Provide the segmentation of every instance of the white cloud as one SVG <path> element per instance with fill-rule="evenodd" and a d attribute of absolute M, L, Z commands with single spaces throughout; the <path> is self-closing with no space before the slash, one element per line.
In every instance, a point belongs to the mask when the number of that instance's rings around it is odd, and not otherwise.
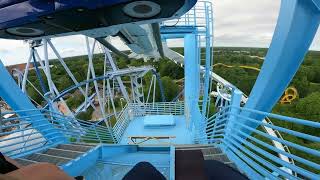
<path fill-rule="evenodd" d="M 23 41 L 9 40 L 5 40 L 1 39 L 0 42 L 0 58 L 2 62 L 6 65 L 13 64 L 21 63 L 27 61 L 27 59 L 29 55 L 28 44 L 27 44 Z"/>
<path fill-rule="evenodd" d="M 241 46 L 250 47 L 252 46 L 265 47 L 269 46 L 276 23 L 277 18 L 279 9 L 280 1 L 260 0 L 224 0 L 222 1 L 214 1 L 215 21 L 215 40 L 216 46 Z"/>

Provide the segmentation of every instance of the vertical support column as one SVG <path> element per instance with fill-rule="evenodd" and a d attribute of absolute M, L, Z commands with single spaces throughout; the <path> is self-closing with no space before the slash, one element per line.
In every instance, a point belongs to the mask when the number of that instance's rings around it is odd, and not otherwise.
<path fill-rule="evenodd" d="M 279 99 L 299 68 L 302 62 L 304 57 L 307 52 L 318 29 L 320 18 L 320 12 L 317 5 L 320 0 L 282 0 L 279 18 L 272 42 L 265 60 L 258 78 L 252 90 L 247 103 L 245 107 L 262 111 L 270 112 Z M 258 120 L 262 120 L 264 116 L 257 116 L 251 113 L 243 114 L 245 115 Z M 253 128 L 257 128 L 257 124 L 248 121 L 244 123 Z"/>
<path fill-rule="evenodd" d="M 208 106 L 208 103 L 210 103 L 209 97 L 210 99 L 209 92 L 210 88 L 211 90 L 210 84 L 211 86 L 210 79 L 210 72 L 212 68 L 211 63 L 212 56 L 211 55 L 211 40 L 210 25 L 210 21 L 209 16 L 211 16 L 208 11 L 208 7 L 205 2 L 205 11 L 206 29 L 206 39 L 205 60 L 204 79 L 204 90 L 202 108 L 202 113 L 203 117 L 205 117 L 207 112 L 207 107 L 211 105 L 209 104 Z M 201 53 L 201 48 L 200 51 Z"/>
<path fill-rule="evenodd" d="M 195 123 L 199 123 L 200 117 L 201 119 L 200 110 L 198 104 L 199 99 L 200 83 L 200 67 L 198 63 L 198 53 L 197 38 L 196 33 L 191 33 L 193 34 L 189 34 L 185 35 L 184 41 L 185 47 L 184 51 L 189 53 L 185 53 L 184 59 L 185 69 L 184 67 L 185 75 L 185 92 L 184 90 L 185 98 L 185 112 L 186 118 L 189 123 L 189 128 L 191 129 L 194 124 Z"/>
<path fill-rule="evenodd" d="M 54 94 L 53 86 L 53 82 L 52 80 L 50 66 L 48 54 L 48 46 L 47 39 L 43 39 L 43 43 L 44 47 L 43 45 L 44 55 L 45 67 L 45 71 L 47 78 L 48 82 L 49 90 L 52 95 Z M 41 61 L 41 59 L 38 60 Z"/>
<path fill-rule="evenodd" d="M 30 53 L 26 66 L 25 65 L 25 70 L 23 75 L 22 86 L 21 88 L 23 92 L 26 92 L 26 85 L 28 76 L 30 63 L 32 59 L 32 50 L 30 47 Z"/>

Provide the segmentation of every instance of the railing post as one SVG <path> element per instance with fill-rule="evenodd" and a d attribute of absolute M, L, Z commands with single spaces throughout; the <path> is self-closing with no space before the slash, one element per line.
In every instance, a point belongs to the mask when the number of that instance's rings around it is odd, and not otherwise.
<path fill-rule="evenodd" d="M 98 131 L 97 133 L 96 124 L 94 127 L 95 132 L 97 137 L 101 144 L 102 143 L 103 143 L 100 137 Z M 110 132 L 111 136 L 113 135 L 111 134 Z"/>
<path fill-rule="evenodd" d="M 233 127 L 235 126 L 234 121 L 236 121 L 237 120 L 235 114 L 239 114 L 240 112 L 240 107 L 242 96 L 242 92 L 240 90 L 236 89 L 233 92 L 232 99 L 231 97 L 231 102 L 230 111 L 229 109 L 230 114 L 226 123 L 225 130 L 224 140 L 231 138 L 231 134 L 235 132 L 232 132 Z M 224 149 L 227 151 L 228 149 L 229 148 Z"/>

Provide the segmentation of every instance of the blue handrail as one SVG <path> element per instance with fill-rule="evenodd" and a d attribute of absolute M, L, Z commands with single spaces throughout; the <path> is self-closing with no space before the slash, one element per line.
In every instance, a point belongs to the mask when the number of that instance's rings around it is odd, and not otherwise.
<path fill-rule="evenodd" d="M 259 178 L 266 177 L 270 179 L 282 178 L 295 179 L 303 178 L 312 179 L 319 179 L 320 165 L 319 166 L 320 154 L 320 150 L 313 147 L 309 147 L 305 144 L 293 141 L 291 137 L 299 138 L 312 143 L 320 143 L 320 137 L 293 129 L 288 129 L 282 126 L 268 123 L 252 118 L 253 117 L 263 117 L 270 118 L 272 121 L 277 120 L 283 122 L 293 123 L 299 125 L 316 128 L 320 129 L 320 123 L 315 121 L 306 120 L 290 117 L 274 114 L 236 106 L 228 106 L 223 108 L 213 116 L 207 119 L 206 125 L 201 127 L 206 131 L 206 135 L 201 137 L 196 137 L 196 141 L 206 139 L 208 143 L 215 143 L 222 148 L 227 155 L 232 160 L 251 178 Z M 267 127 L 279 131 L 284 139 L 277 137 L 271 135 L 258 128 L 256 129 L 249 126 L 244 123 L 249 121 L 256 124 L 260 127 Z M 291 153 L 271 145 L 270 141 L 275 141 L 296 150 Z M 292 159 L 297 163 L 285 161 L 276 155 L 282 155 Z M 254 133 L 248 135 L 247 130 Z M 251 113 L 250 117 L 244 115 Z"/>
<path fill-rule="evenodd" d="M 64 141 L 56 141 L 58 140 L 67 138 L 69 142 L 74 142 L 107 143 L 114 143 L 112 129 L 110 129 L 105 126 L 97 124 L 93 122 L 84 121 L 63 115 L 57 112 L 54 112 L 44 109 L 39 110 L 23 110 L 23 112 L 42 112 L 38 114 L 33 114 L 31 116 L 17 116 L 3 119 L 0 134 L 0 151 L 9 156 L 14 157 L 18 157 L 39 151 L 44 148 L 48 148 L 62 143 L 68 143 Z M 45 132 L 48 131 L 49 136 L 44 136 L 37 130 L 40 129 Z M 1 114 L 1 116 L 5 114 L 19 114 L 18 110 L 13 112 L 8 112 Z M 50 122 L 50 124 L 39 124 L 39 122 L 44 121 Z M 38 115 L 39 119 L 32 121 L 29 120 L 30 118 L 35 119 Z M 51 131 L 55 129 L 60 131 Z"/>

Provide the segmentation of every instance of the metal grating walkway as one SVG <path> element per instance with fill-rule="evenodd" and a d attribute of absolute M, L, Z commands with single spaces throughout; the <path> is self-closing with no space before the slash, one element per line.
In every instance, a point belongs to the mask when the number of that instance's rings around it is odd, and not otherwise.
<path fill-rule="evenodd" d="M 15 159 L 17 162 L 23 165 L 28 165 L 41 162 L 45 162 L 57 165 L 59 166 L 67 163 L 71 160 L 75 159 L 96 146 L 97 145 L 91 144 L 72 143 L 74 144 L 63 144 L 56 146 L 58 147 L 50 148 L 42 152 L 35 153 L 24 157 Z"/>

